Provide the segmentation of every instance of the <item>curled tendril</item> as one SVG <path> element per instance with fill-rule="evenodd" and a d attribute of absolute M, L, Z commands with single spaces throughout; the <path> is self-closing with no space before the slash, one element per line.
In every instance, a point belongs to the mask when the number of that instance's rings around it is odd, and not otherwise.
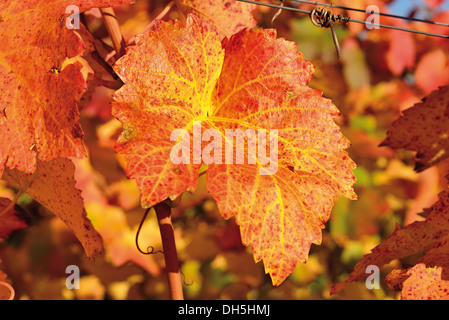
<path fill-rule="evenodd" d="M 337 35 L 334 28 L 334 23 L 347 23 L 351 20 L 349 17 L 345 17 L 341 15 L 337 15 L 329 11 L 324 8 L 315 8 L 310 12 L 309 16 L 313 24 L 318 27 L 330 28 L 332 33 L 332 37 L 336 48 L 337 54 L 337 58 L 340 59 L 341 55 L 341 49 L 339 44 Z"/>
<path fill-rule="evenodd" d="M 193 285 L 194 282 L 192 281 L 188 283 L 186 282 L 186 278 L 185 274 L 181 271 L 180 272 L 182 279 L 182 281 L 185 286 L 189 286 Z"/>
<path fill-rule="evenodd" d="M 152 208 L 148 208 L 145 212 L 141 220 L 136 234 L 135 241 L 136 246 L 139 252 L 143 254 L 148 255 L 159 253 L 163 253 L 163 251 L 159 250 L 155 251 L 154 247 L 150 246 L 147 247 L 147 251 L 146 252 L 141 249 L 138 243 L 139 235 L 143 225 L 144 221 L 145 221 L 148 214 L 151 209 Z"/>
<path fill-rule="evenodd" d="M 15 292 L 13 288 L 8 282 L 4 281 L 0 281 L 0 286 L 4 286 L 4 287 L 8 288 L 8 289 L 10 292 L 10 298 L 9 296 L 8 300 L 13 300 L 15 296 Z"/>
<path fill-rule="evenodd" d="M 281 4 L 280 5 L 281 9 L 280 7 L 276 14 L 272 17 L 271 23 L 273 24 L 274 22 L 277 18 L 282 12 L 283 9 L 282 8 L 284 5 L 284 1 L 282 0 L 280 0 Z"/>

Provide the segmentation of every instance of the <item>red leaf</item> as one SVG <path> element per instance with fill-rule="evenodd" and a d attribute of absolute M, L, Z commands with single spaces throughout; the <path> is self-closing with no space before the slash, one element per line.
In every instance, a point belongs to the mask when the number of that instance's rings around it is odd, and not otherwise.
<path fill-rule="evenodd" d="M 334 294 L 339 292 L 350 282 L 358 281 L 363 279 L 367 276 L 366 269 L 368 266 L 373 265 L 380 267 L 393 260 L 406 257 L 423 252 L 425 252 L 424 256 L 417 260 L 417 263 L 423 263 L 428 266 L 440 266 L 446 269 L 446 274 L 449 266 L 448 260 L 449 256 L 449 189 L 439 194 L 439 200 L 428 210 L 430 213 L 425 221 L 418 221 L 406 226 L 402 228 L 397 227 L 395 231 L 385 240 L 368 254 L 358 261 L 353 271 L 347 279 L 333 286 L 331 293 Z M 397 280 L 394 285 L 398 285 Z"/>
<path fill-rule="evenodd" d="M 402 116 L 391 124 L 391 126 L 387 134 L 387 138 L 382 142 L 381 146 L 389 146 L 395 149 L 403 148 L 417 152 L 415 170 L 422 171 L 444 159 L 449 156 L 449 86 L 440 88 L 438 91 L 433 92 L 420 103 L 404 111 Z"/>
<path fill-rule="evenodd" d="M 24 221 L 24 212 L 20 212 L 20 208 L 16 205 L 14 206 L 6 212 L 5 211 L 10 204 L 11 204 L 11 200 L 4 198 L 0 198 L 0 239 L 10 237 L 11 233 L 19 229 L 25 228 L 29 225 Z"/>
<path fill-rule="evenodd" d="M 415 80 L 417 85 L 427 94 L 433 91 L 438 89 L 438 87 L 446 85 L 449 83 L 449 62 L 446 53 L 442 50 L 437 50 L 427 53 L 422 57 L 417 66 L 415 73 Z"/>
<path fill-rule="evenodd" d="M 444 0 L 424 0 L 424 1 L 430 8 L 434 8 L 440 5 Z"/>
<path fill-rule="evenodd" d="M 390 37 L 389 41 L 390 45 L 386 58 L 387 60 L 388 66 L 393 75 L 398 76 L 402 74 L 405 69 L 412 69 L 415 64 L 416 52 L 415 43 L 412 35 L 406 32 L 395 30 L 391 30 L 389 33 Z"/>

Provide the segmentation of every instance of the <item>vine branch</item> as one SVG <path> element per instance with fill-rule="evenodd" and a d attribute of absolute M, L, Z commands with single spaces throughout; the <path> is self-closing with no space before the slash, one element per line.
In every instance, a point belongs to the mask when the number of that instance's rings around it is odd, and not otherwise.
<path fill-rule="evenodd" d="M 173 300 L 183 300 L 182 282 L 180 270 L 177 255 L 177 253 L 174 235 L 174 231 L 171 218 L 171 207 L 164 201 L 154 206 L 160 229 L 165 261 L 170 293 L 170 298 Z"/>
<path fill-rule="evenodd" d="M 105 26 L 111 39 L 116 52 L 116 58 L 118 59 L 123 56 L 126 52 L 126 43 L 120 30 L 120 27 L 114 12 L 113 8 L 109 7 L 110 8 L 99 8 L 102 15 L 102 19 Z"/>

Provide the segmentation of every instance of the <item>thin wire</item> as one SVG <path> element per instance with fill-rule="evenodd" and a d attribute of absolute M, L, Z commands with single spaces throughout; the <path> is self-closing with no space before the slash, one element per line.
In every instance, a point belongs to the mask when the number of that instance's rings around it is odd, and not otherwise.
<path fill-rule="evenodd" d="M 382 24 L 376 24 L 374 23 L 369 25 L 376 27 L 380 27 L 385 28 L 402 31 L 418 34 L 426 35 L 431 36 L 449 39 L 449 35 L 444 35 L 432 33 L 421 31 L 410 29 L 398 27 Z M 366 21 L 363 21 L 350 18 L 348 22 L 354 22 L 364 24 L 366 24 Z"/>
<path fill-rule="evenodd" d="M 444 35 L 415 30 L 387 25 L 383 24 L 369 23 L 369 26 L 374 27 L 378 27 L 391 29 L 425 35 L 449 39 L 449 35 Z M 311 11 L 285 6 L 281 6 L 273 4 L 265 3 L 249 0 L 236 0 L 238 1 L 252 4 L 265 6 L 280 9 L 309 14 L 311 13 Z M 347 22 L 353 22 L 362 24 L 367 25 L 367 22 L 351 18 L 348 18 Z M 331 4 L 324 4 L 328 6 Z"/>
<path fill-rule="evenodd" d="M 438 22 L 427 20 L 408 17 L 378 12 L 367 12 L 366 10 L 348 7 L 335 5 L 331 4 L 323 3 L 315 1 L 301 0 L 290 0 L 290 2 L 297 4 L 301 3 L 325 6 L 331 8 L 336 8 L 345 10 L 349 11 L 364 12 L 362 13 L 376 14 L 380 16 L 384 16 L 394 18 L 425 23 L 433 24 L 442 26 L 449 27 L 449 24 Z"/>

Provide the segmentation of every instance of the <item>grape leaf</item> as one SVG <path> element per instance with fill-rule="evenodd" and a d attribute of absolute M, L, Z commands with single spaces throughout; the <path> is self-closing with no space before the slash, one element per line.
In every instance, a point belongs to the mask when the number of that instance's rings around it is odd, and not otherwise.
<path fill-rule="evenodd" d="M 254 5 L 233 0 L 176 0 L 176 3 L 179 8 L 187 14 L 192 13 L 204 21 L 216 27 L 216 30 L 221 38 L 226 36 L 229 37 L 245 28 L 252 28 L 256 26 L 256 22 L 253 17 L 251 12 L 255 9 Z"/>
<path fill-rule="evenodd" d="M 415 64 L 416 52 L 416 48 L 415 44 L 414 39 L 411 34 L 404 32 L 396 30 L 390 30 L 389 33 L 390 38 L 389 41 L 389 49 L 386 56 L 387 63 L 389 68 L 393 75 L 398 76 L 402 74 L 405 69 L 412 69 Z M 406 27 L 406 26 L 399 24 L 398 27 Z"/>
<path fill-rule="evenodd" d="M 442 267 L 427 267 L 422 262 L 413 267 L 406 270 L 395 269 L 389 273 L 385 280 L 388 285 L 392 290 L 401 291 L 401 300 L 449 300 L 449 281 L 442 280 Z"/>
<path fill-rule="evenodd" d="M 407 271 L 408 278 L 404 281 L 400 299 L 407 300 L 449 300 L 449 281 L 442 280 L 442 267 L 430 268 L 426 268 L 425 264 L 420 263 Z"/>
<path fill-rule="evenodd" d="M 428 94 L 442 86 L 448 85 L 449 81 L 449 75 L 447 71 L 449 65 L 449 61 L 447 55 L 444 50 L 438 49 L 424 54 L 417 65 L 415 72 L 415 81 L 418 87 L 422 89 L 426 94 Z"/>
<path fill-rule="evenodd" d="M 223 216 L 229 218 L 234 215 L 240 227 L 243 243 L 252 246 L 256 261 L 263 259 L 266 269 L 271 274 L 274 285 L 279 285 L 293 270 L 298 261 L 305 262 L 312 242 L 319 245 L 324 221 L 328 219 L 335 194 L 356 199 L 352 188 L 355 178 L 351 171 L 355 165 L 344 150 L 349 143 L 332 120 L 340 114 L 336 107 L 318 91 L 306 86 L 313 73 L 313 66 L 298 52 L 294 43 L 277 38 L 274 30 L 243 30 L 221 43 L 213 27 L 189 14 L 185 28 L 180 22 L 160 22 L 153 31 L 139 36 L 136 46 L 129 49 L 127 54 L 117 62 L 115 69 L 125 84 L 115 95 L 113 113 L 124 125 L 123 131 L 117 142 L 116 149 L 119 155 L 125 155 L 128 162 L 127 176 L 136 180 L 141 192 L 142 207 L 150 207 L 173 195 L 196 189 L 200 166 L 204 161 L 195 164 L 195 153 L 204 149 L 205 142 L 193 146 L 193 150 L 185 159 L 186 163 L 175 164 L 170 157 L 172 148 L 184 144 L 170 139 L 173 130 L 185 129 L 191 140 L 194 133 L 194 121 L 201 122 L 201 135 L 207 129 L 216 129 L 226 141 L 225 129 L 262 129 L 268 131 L 267 145 L 274 145 L 274 129 L 279 131 L 278 171 L 271 175 L 261 175 L 264 168 L 260 163 L 250 164 L 253 157 L 248 151 L 248 143 L 244 143 L 245 159 L 244 164 L 236 164 L 236 146 L 233 146 L 233 164 L 225 164 L 223 155 L 216 157 L 213 163 L 208 162 L 207 177 L 208 190 L 214 197 Z"/>
<path fill-rule="evenodd" d="M 75 168 L 71 160 L 64 158 L 59 158 L 50 162 L 38 161 L 36 169 L 33 174 L 27 174 L 16 169 L 6 169 L 2 178 L 6 181 L 13 187 L 24 191 L 60 218 L 74 233 L 81 243 L 88 257 L 92 257 L 103 252 L 103 247 L 102 238 L 93 227 L 84 210 L 84 202 L 79 189 L 75 188 L 75 183 L 74 174 Z"/>
<path fill-rule="evenodd" d="M 398 291 L 402 291 L 403 287 L 403 283 L 406 281 L 409 276 L 407 273 L 408 270 L 398 269 L 393 269 L 385 278 L 385 282 L 391 290 Z"/>
<path fill-rule="evenodd" d="M 449 156 L 449 86 L 445 86 L 427 96 L 423 101 L 404 111 L 401 117 L 393 122 L 387 133 L 387 138 L 379 145 L 384 146 L 389 146 L 395 149 L 402 148 L 417 152 L 415 170 L 422 171 L 428 168 Z"/>
<path fill-rule="evenodd" d="M 0 239 L 10 237 L 11 233 L 19 229 L 26 228 L 28 225 L 24 218 L 24 212 L 19 209 L 21 208 L 16 205 L 6 212 L 4 212 L 8 207 L 11 203 L 11 200 L 4 198 L 0 198 Z"/>
<path fill-rule="evenodd" d="M 101 1 L 97 0 L 83 1 L 53 1 L 37 0 L 15 1 L 9 0 L 0 2 L 0 37 L 2 41 L 0 48 L 0 80 L 2 84 L 0 91 L 0 175 L 4 166 L 31 173 L 35 170 L 37 159 L 47 161 L 60 157 L 82 157 L 85 152 L 82 140 L 82 131 L 78 121 L 79 115 L 77 103 L 86 88 L 86 82 L 81 73 L 82 64 L 78 62 L 68 64 L 67 59 L 79 56 L 83 53 L 85 47 L 81 39 L 74 30 L 69 30 L 66 26 L 66 18 L 70 15 L 65 11 L 69 5 L 75 5 L 82 12 L 93 7 L 130 3 L 130 0 Z"/>
<path fill-rule="evenodd" d="M 339 292 L 350 282 L 358 281 L 364 278 L 368 275 L 365 271 L 368 266 L 373 265 L 380 267 L 395 259 L 404 258 L 418 253 L 425 252 L 423 256 L 417 260 L 417 264 L 422 263 L 428 266 L 437 266 L 442 267 L 445 274 L 448 274 L 449 266 L 449 189 L 439 193 L 439 199 L 428 211 L 428 218 L 424 221 L 417 221 L 402 228 L 397 227 L 391 235 L 369 253 L 359 260 L 350 276 L 345 280 L 333 286 L 331 293 L 334 294 Z"/>

